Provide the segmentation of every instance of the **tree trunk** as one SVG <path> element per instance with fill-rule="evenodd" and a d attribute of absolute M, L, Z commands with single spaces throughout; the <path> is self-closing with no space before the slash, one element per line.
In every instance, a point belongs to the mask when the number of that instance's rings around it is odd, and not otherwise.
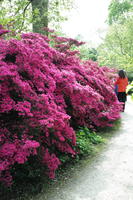
<path fill-rule="evenodd" d="M 41 29 L 44 27 L 48 27 L 48 10 L 49 0 L 33 0 L 31 1 L 32 5 L 33 19 L 33 32 L 42 33 L 42 34 L 46 34 L 47 33 L 43 30 Z M 38 9 L 39 13 L 37 16 L 34 11 L 36 10 L 34 9 Z"/>

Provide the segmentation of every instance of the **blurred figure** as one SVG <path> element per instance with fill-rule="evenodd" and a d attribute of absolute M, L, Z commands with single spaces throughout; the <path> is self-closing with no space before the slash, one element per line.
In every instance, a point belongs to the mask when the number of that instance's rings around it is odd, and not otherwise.
<path fill-rule="evenodd" d="M 115 88 L 117 85 L 118 89 L 117 96 L 119 101 L 123 103 L 123 107 L 122 111 L 124 112 L 125 108 L 125 103 L 127 100 L 126 88 L 128 84 L 128 79 L 126 75 L 126 72 L 123 70 L 119 70 L 118 75 L 119 76 L 115 83 Z"/>

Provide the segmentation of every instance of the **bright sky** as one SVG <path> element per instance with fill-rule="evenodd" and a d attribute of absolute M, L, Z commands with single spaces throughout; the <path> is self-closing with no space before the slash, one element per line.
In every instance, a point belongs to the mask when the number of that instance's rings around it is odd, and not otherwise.
<path fill-rule="evenodd" d="M 106 18 L 107 20 L 108 11 L 108 7 L 111 0 L 75 0 L 76 2 L 76 9 L 71 11 L 69 18 L 69 20 L 63 24 L 63 32 L 67 34 L 69 36 L 74 38 L 75 37 L 78 35 L 81 35 L 83 39 L 83 40 L 87 41 L 93 46 L 97 46 L 101 41 L 100 37 L 104 37 L 105 33 L 106 33 L 107 25 L 105 22 Z"/>

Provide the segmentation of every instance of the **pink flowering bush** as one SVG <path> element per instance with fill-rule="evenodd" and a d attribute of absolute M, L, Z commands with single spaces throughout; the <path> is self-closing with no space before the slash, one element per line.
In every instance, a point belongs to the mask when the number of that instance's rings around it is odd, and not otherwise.
<path fill-rule="evenodd" d="M 54 48 L 50 47 L 48 38 L 42 35 L 35 33 L 22 34 L 21 40 L 11 39 L 7 41 L 3 39 L 0 40 L 0 122 L 1 126 L 0 131 L 0 181 L 10 185 L 12 182 L 11 170 L 16 163 L 21 164 L 25 163 L 31 155 L 37 156 L 39 162 L 47 167 L 47 173 L 50 178 L 54 178 L 56 170 L 61 163 L 58 157 L 59 152 L 74 156 L 76 153 L 74 149 L 76 142 L 75 130 L 80 126 L 85 126 L 92 129 L 99 127 L 112 126 L 113 122 L 120 117 L 119 113 L 120 107 L 114 92 L 112 79 L 109 74 L 113 76 L 113 72 L 108 67 L 100 68 L 97 63 L 90 61 L 82 62 L 77 55 L 78 51 L 71 51 L 72 44 L 78 46 L 83 44 L 70 38 L 64 38 L 53 36 Z"/>

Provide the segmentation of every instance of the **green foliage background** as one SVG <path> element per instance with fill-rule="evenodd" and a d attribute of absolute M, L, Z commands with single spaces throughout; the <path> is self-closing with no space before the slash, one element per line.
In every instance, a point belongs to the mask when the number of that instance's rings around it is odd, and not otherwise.
<path fill-rule="evenodd" d="M 109 25 L 109 27 L 105 38 L 102 43 L 103 44 L 100 44 L 97 50 L 99 55 L 98 58 L 100 65 L 107 65 L 118 69 L 122 69 L 126 70 L 130 81 L 133 80 L 133 29 L 133 1 L 131 0 L 121 0 L 123 1 L 117 0 L 112 0 L 108 9 L 109 12 L 107 21 Z"/>
<path fill-rule="evenodd" d="M 65 20 L 67 20 L 68 14 L 69 11 L 73 8 L 75 0 L 34 0 L 36 4 L 35 3 L 36 7 L 33 8 L 33 5 L 31 0 L 1 0 L 0 3 L 0 24 L 1 24 L 12 31 L 12 33 L 11 37 L 13 37 L 13 34 L 30 31 L 32 31 L 34 23 L 35 25 L 37 22 L 41 31 L 42 25 L 45 24 L 41 22 L 41 19 L 48 21 L 48 25 L 54 29 L 59 29 L 60 27 L 60 23 Z M 43 2 L 43 7 L 39 8 L 39 3 L 41 6 L 41 2 Z M 49 4 L 47 8 L 47 5 L 44 4 Z"/>

